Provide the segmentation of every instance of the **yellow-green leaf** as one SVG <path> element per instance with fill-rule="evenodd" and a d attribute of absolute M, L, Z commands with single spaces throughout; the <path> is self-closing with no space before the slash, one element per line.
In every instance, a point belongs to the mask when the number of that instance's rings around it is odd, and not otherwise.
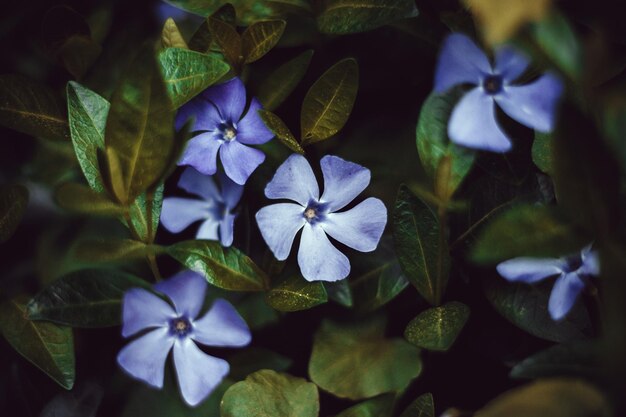
<path fill-rule="evenodd" d="M 414 0 L 327 0 L 322 3 L 322 8 L 320 13 L 317 18 L 317 23 L 320 31 L 326 33 L 341 34 L 361 32 L 371 30 L 404 18 L 415 17 L 418 13 Z"/>
<path fill-rule="evenodd" d="M 179 30 L 179 29 L 174 20 L 170 16 L 165 22 L 162 30 L 161 37 L 161 44 L 163 48 L 167 48 L 174 47 L 179 48 L 188 49 L 188 46 Z"/>
<path fill-rule="evenodd" d="M 214 17 L 210 17 L 208 20 L 208 26 L 212 37 L 219 46 L 226 60 L 235 68 L 238 69 L 242 59 L 241 53 L 242 49 L 242 42 L 241 37 L 236 30 L 235 27 L 226 22 Z"/>
<path fill-rule="evenodd" d="M 259 114 L 267 127 L 275 134 L 279 141 L 293 151 L 304 155 L 304 150 L 297 141 L 289 129 L 279 117 L 271 112 L 266 110 L 258 110 Z"/>
<path fill-rule="evenodd" d="M 270 51 L 278 42 L 284 31 L 286 24 L 285 20 L 269 20 L 256 22 L 249 26 L 244 32 L 242 36 L 242 53 L 245 65 L 258 60 Z"/>
<path fill-rule="evenodd" d="M 309 309 L 320 304 L 327 302 L 328 298 L 326 290 L 321 282 L 309 282 L 297 275 L 286 280 L 270 290 L 266 295 L 266 300 L 269 305 L 275 309 L 281 311 L 297 311 Z"/>
<path fill-rule="evenodd" d="M 121 216 L 125 213 L 126 209 L 108 198 L 106 194 L 100 193 L 86 186 L 75 183 L 64 183 L 55 191 L 55 198 L 59 206 L 68 210 L 80 213 L 86 214 L 106 216 Z"/>
<path fill-rule="evenodd" d="M 421 348 L 436 351 L 447 351 L 453 344 L 469 318 L 470 310 L 465 304 L 458 302 L 450 302 L 441 306 L 431 308 L 422 312 L 407 325 L 405 332 L 405 338 L 410 342 Z"/>

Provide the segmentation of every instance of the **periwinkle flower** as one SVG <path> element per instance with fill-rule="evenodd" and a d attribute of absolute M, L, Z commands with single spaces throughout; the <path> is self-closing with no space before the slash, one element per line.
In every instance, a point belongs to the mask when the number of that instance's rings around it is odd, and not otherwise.
<path fill-rule="evenodd" d="M 211 176 L 204 175 L 192 168 L 187 168 L 181 176 L 177 186 L 202 199 L 198 199 L 175 197 L 164 198 L 161 215 L 161 223 L 169 232 L 178 233 L 185 229 L 193 223 L 202 220 L 201 224 L 196 234 L 196 239 L 220 240 L 222 245 L 226 247 L 232 245 L 233 237 L 234 222 L 236 215 L 233 211 L 242 196 L 243 186 L 235 183 L 223 174 L 218 174 L 221 185 L 219 189 Z"/>
<path fill-rule="evenodd" d="M 296 203 L 280 203 L 267 206 L 257 212 L 256 219 L 265 242 L 278 260 L 284 260 L 288 257 L 297 232 L 302 229 L 298 258 L 298 262 L 303 276 L 307 281 L 336 281 L 347 277 L 350 271 L 350 261 L 328 239 L 327 234 L 342 244 L 362 252 L 372 252 L 377 246 L 387 221 L 387 212 L 383 203 L 377 198 L 368 198 L 349 210 L 338 212 L 352 201 L 366 188 L 370 181 L 370 171 L 359 165 L 334 156 L 324 156 L 320 162 L 324 180 L 324 191 L 321 198 L 316 178 L 307 160 L 301 155 L 293 154 L 279 167 L 274 176 L 265 189 L 265 196 L 271 199 L 287 199 Z"/>
<path fill-rule="evenodd" d="M 565 317 L 575 303 L 586 282 L 590 277 L 599 275 L 600 267 L 597 253 L 587 246 L 578 254 L 562 258 L 539 258 L 519 257 L 500 263 L 497 267 L 498 273 L 507 280 L 515 282 L 522 282 L 530 284 L 538 282 L 551 277 L 557 276 L 556 280 L 549 299 L 548 310 L 553 320 L 559 320 Z"/>
<path fill-rule="evenodd" d="M 144 289 L 134 288 L 126 292 L 123 301 L 123 319 L 122 336 L 128 337 L 140 332 L 146 332 L 126 345 L 119 353 L 117 359 L 120 366 L 130 375 L 156 388 L 163 388 L 165 362 L 169 353 L 173 348 L 173 358 L 180 390 L 184 401 L 191 406 L 197 405 L 209 395 L 229 372 L 229 364 L 225 360 L 208 355 L 201 351 L 196 344 L 218 347 L 241 347 L 247 345 L 252 338 L 247 325 L 230 303 L 221 299 L 215 300 L 206 314 L 197 319 L 204 302 L 207 284 L 201 276 L 191 271 L 184 271 L 171 278 L 160 282 L 154 286 L 155 290 L 168 297 L 172 304 L 168 303 L 158 296 Z"/>
<path fill-rule="evenodd" d="M 265 159 L 264 152 L 246 145 L 257 145 L 265 143 L 272 139 L 274 135 L 264 124 L 258 113 L 262 106 L 256 98 L 252 98 L 244 117 L 242 116 L 246 107 L 246 93 L 245 86 L 239 78 L 234 78 L 226 82 L 210 87 L 179 110 L 176 119 L 176 128 L 180 129 L 190 118 L 195 118 L 190 130 L 195 136 L 189 142 L 178 165 L 191 165 L 202 174 L 213 175 L 217 170 L 217 155 L 219 150 L 220 159 L 227 176 L 238 184 L 243 185 L 252 173 Z"/>
<path fill-rule="evenodd" d="M 509 116 L 520 123 L 541 132 L 548 132 L 553 129 L 557 104 L 563 89 L 562 82 L 555 76 L 549 73 L 528 84 L 518 85 L 513 84 L 528 67 L 530 61 L 523 55 L 507 45 L 495 51 L 495 64 L 492 66 L 488 58 L 467 36 L 460 34 L 450 34 L 444 42 L 437 65 L 435 77 L 435 92 L 441 93 L 459 84 L 471 84 L 475 86 L 463 96 L 452 112 L 448 126 L 448 135 L 452 142 L 466 147 L 496 152 L 505 152 L 511 149 L 511 142 L 497 124 L 495 110 L 495 103 Z"/>

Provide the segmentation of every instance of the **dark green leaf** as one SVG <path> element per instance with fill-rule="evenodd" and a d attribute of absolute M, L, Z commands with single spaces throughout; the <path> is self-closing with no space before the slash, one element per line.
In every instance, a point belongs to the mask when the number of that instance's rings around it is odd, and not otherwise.
<path fill-rule="evenodd" d="M 311 49 L 302 53 L 296 57 L 277 68 L 264 80 L 259 89 L 257 96 L 266 109 L 271 111 L 278 107 L 292 92 L 303 78 L 309 66 L 314 51 Z"/>
<path fill-rule="evenodd" d="M 67 118 L 62 101 L 46 86 L 40 84 L 18 75 L 0 75 L 0 124 L 26 134 L 46 139 L 61 140 L 70 140 Z"/>
<path fill-rule="evenodd" d="M 276 1 L 285 1 L 283 0 L 273 0 L 265 2 L 261 2 L 248 0 L 230 0 L 229 2 L 237 11 L 238 16 L 244 24 L 248 24 L 260 19 L 268 18 L 273 16 L 274 12 L 270 4 Z M 189 12 L 205 17 L 217 12 L 224 4 L 224 0 L 165 0 L 169 3 Z"/>
<path fill-rule="evenodd" d="M 237 70 L 242 60 L 242 44 L 241 37 L 236 30 L 234 26 L 218 18 L 213 17 L 209 17 L 208 22 L 208 26 L 212 37 L 219 46 L 227 62 Z"/>
<path fill-rule="evenodd" d="M 536 166 L 542 171 L 547 174 L 552 175 L 553 171 L 552 152 L 552 136 L 553 135 L 539 132 L 535 132 L 534 142 L 532 148 L 532 159 Z"/>
<path fill-rule="evenodd" d="M 66 183 L 57 188 L 55 195 L 55 200 L 62 208 L 79 213 L 106 216 L 121 216 L 127 211 L 124 207 L 110 200 L 105 194 L 99 193 L 88 187 L 77 183 Z"/>
<path fill-rule="evenodd" d="M 157 245 L 149 245 L 139 241 L 130 239 L 111 239 L 100 239 L 84 240 L 77 247 L 75 251 L 75 258 L 83 262 L 90 263 L 117 263 L 130 261 L 139 259 L 143 259 L 149 255 L 155 255 L 163 252 L 164 248 Z"/>
<path fill-rule="evenodd" d="M 227 64 L 213 56 L 179 48 L 168 48 L 160 52 L 159 59 L 167 90 L 174 106 L 178 108 L 223 77 L 230 70 Z"/>
<path fill-rule="evenodd" d="M 439 224 L 436 216 L 426 204 L 410 192 L 406 186 L 402 186 L 399 191 L 392 217 L 393 233 L 397 256 L 403 271 L 408 279 L 428 302 L 434 305 L 439 304 L 447 283 L 450 260 L 447 245 L 441 247 Z"/>
<path fill-rule="evenodd" d="M 408 406 L 406 410 L 399 417 L 435 417 L 434 401 L 432 394 L 428 393 L 421 395 Z"/>
<path fill-rule="evenodd" d="M 353 307 L 353 298 L 351 288 L 349 284 L 347 279 L 333 282 L 324 282 L 325 287 L 329 298 L 330 299 L 345 307 Z"/>
<path fill-rule="evenodd" d="M 436 351 L 447 351 L 454 343 L 464 326 L 469 317 L 470 309 L 465 304 L 458 302 L 450 302 L 441 306 L 432 308 L 422 312 L 411 321 L 407 326 L 404 334 L 406 339 L 410 342 L 421 348 Z"/>
<path fill-rule="evenodd" d="M 0 243 L 7 241 L 13 234 L 17 228 L 24 214 L 29 198 L 28 190 L 24 186 L 18 185 L 6 185 L 0 187 Z"/>
<path fill-rule="evenodd" d="M 162 182 L 154 191 L 148 191 L 138 196 L 131 206 L 129 210 L 131 222 L 141 241 L 149 244 L 153 242 L 156 234 L 159 223 L 163 197 L 164 185 Z"/>
<path fill-rule="evenodd" d="M 242 35 L 241 39 L 242 45 L 242 53 L 245 65 L 258 60 L 270 51 L 279 41 L 284 31 L 286 24 L 285 20 L 269 20 L 267 21 L 259 21 L 254 23 L 247 28 Z"/>
<path fill-rule="evenodd" d="M 276 136 L 283 144 L 293 151 L 304 155 L 304 150 L 297 141 L 289 129 L 279 117 L 272 113 L 266 110 L 258 110 L 259 114 L 263 120 L 265 124 Z"/>
<path fill-rule="evenodd" d="M 188 46 L 178 28 L 174 20 L 170 16 L 165 22 L 162 30 L 161 37 L 161 44 L 163 48 L 177 48 L 188 49 Z"/>
<path fill-rule="evenodd" d="M 229 378 L 236 380 L 242 380 L 247 376 L 257 371 L 264 369 L 268 369 L 280 372 L 287 370 L 293 363 L 291 359 L 269 350 L 262 348 L 251 347 L 241 352 L 238 352 L 229 357 L 229 361 L 231 368 Z"/>
<path fill-rule="evenodd" d="M 351 112 L 357 95 L 359 75 L 358 63 L 352 58 L 347 58 L 335 64 L 322 75 L 311 87 L 305 96 L 301 111 L 301 142 L 305 145 L 324 140 L 334 135 L 345 125 Z"/>
<path fill-rule="evenodd" d="M 71 389 L 75 379 L 75 362 L 72 329 L 47 322 L 35 322 L 26 318 L 26 305 L 27 300 L 24 296 L 0 304 L 0 330 L 7 341 L 15 350 L 44 372 L 65 389 Z"/>
<path fill-rule="evenodd" d="M 251 329 L 256 330 L 265 328 L 272 324 L 276 323 L 280 317 L 278 312 L 269 306 L 267 304 L 263 293 L 250 293 L 242 300 L 236 304 L 237 310 Z"/>
<path fill-rule="evenodd" d="M 321 388 L 336 396 L 355 400 L 372 397 L 389 392 L 401 392 L 415 378 L 421 373 L 422 365 L 418 349 L 402 339 L 388 339 L 384 338 L 385 328 L 385 320 L 378 316 L 369 319 L 347 324 L 338 324 L 325 320 L 315 335 L 312 353 L 308 368 L 310 378 Z"/>
<path fill-rule="evenodd" d="M 328 298 L 326 290 L 321 282 L 309 282 L 297 275 L 295 275 L 270 290 L 266 295 L 266 300 L 268 304 L 276 310 L 289 312 L 309 309 L 313 307 L 327 302 Z"/>
<path fill-rule="evenodd" d="M 259 291 L 267 289 L 267 276 L 251 259 L 234 247 L 223 248 L 219 242 L 211 241 L 193 240 L 178 243 L 169 247 L 167 251 L 171 256 L 188 268 L 202 274 L 208 282 L 220 288 L 237 291 Z"/>
<path fill-rule="evenodd" d="M 317 417 L 319 412 L 319 394 L 315 385 L 303 379 L 269 370 L 261 370 L 249 376 L 245 380 L 232 385 L 224 394 L 221 405 L 221 417 L 247 417 L 255 415 L 277 417 Z"/>
<path fill-rule="evenodd" d="M 208 24 L 208 19 L 206 19 L 201 25 L 194 33 L 189 41 L 188 46 L 190 50 L 196 51 L 202 53 L 208 53 L 211 48 L 212 39 Z"/>
<path fill-rule="evenodd" d="M 385 395 L 360 403 L 345 410 L 335 416 L 336 417 L 386 417 L 390 416 L 393 408 L 394 399 L 394 395 Z"/>
<path fill-rule="evenodd" d="M 350 286 L 355 302 L 355 308 L 359 311 L 372 311 L 381 307 L 401 293 L 409 284 L 401 269 L 398 260 L 394 259 L 378 265 L 366 273 L 354 279 L 350 279 Z"/>
<path fill-rule="evenodd" d="M 413 0 L 328 0 L 323 3 L 323 8 L 317 18 L 317 23 L 320 30 L 325 33 L 341 34 L 361 32 L 371 30 L 404 18 L 414 17 L 418 15 L 418 11 Z"/>

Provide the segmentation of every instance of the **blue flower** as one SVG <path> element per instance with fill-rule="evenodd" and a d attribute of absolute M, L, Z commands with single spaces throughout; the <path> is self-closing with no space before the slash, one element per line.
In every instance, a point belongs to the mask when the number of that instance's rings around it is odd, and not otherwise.
<path fill-rule="evenodd" d="M 173 233 L 178 233 L 185 229 L 191 224 L 199 220 L 203 220 L 196 234 L 196 239 L 218 240 L 218 230 L 220 243 L 226 247 L 232 245 L 234 222 L 236 215 L 232 212 L 238 203 L 242 195 L 243 187 L 233 182 L 223 174 L 218 175 L 221 185 L 221 190 L 218 189 L 212 177 L 201 174 L 192 168 L 187 168 L 183 173 L 178 183 L 179 187 L 192 194 L 199 196 L 202 200 L 189 198 L 171 197 L 164 199 L 161 215 L 161 222 L 166 229 Z"/>
<path fill-rule="evenodd" d="M 298 261 L 303 277 L 309 281 L 336 281 L 347 277 L 350 271 L 350 264 L 346 256 L 329 241 L 327 234 L 339 242 L 359 251 L 368 252 L 375 250 L 385 227 L 387 219 L 387 212 L 385 206 L 378 198 L 368 198 L 348 211 L 336 212 L 346 206 L 366 188 L 370 181 L 370 171 L 359 165 L 334 156 L 324 156 L 320 162 L 324 180 L 324 191 L 320 199 L 318 185 L 310 165 L 302 155 L 292 154 L 279 168 L 264 190 L 267 198 L 292 200 L 296 203 L 280 203 L 267 206 L 257 212 L 256 219 L 263 237 L 276 258 L 283 261 L 287 258 L 298 230 L 303 229 L 298 254 Z"/>
<path fill-rule="evenodd" d="M 272 139 L 274 135 L 264 124 L 257 111 L 263 106 L 253 97 L 246 113 L 242 118 L 246 104 L 246 91 L 241 79 L 234 78 L 226 82 L 209 88 L 193 100 L 181 107 L 176 118 L 176 128 L 180 129 L 190 118 L 195 118 L 190 131 L 197 135 L 190 140 L 184 153 L 178 164 L 191 166 L 205 175 L 213 175 L 217 170 L 217 155 L 219 150 L 221 162 L 228 177 L 238 184 L 243 185 L 252 173 L 265 159 L 265 155 L 259 150 L 245 145 L 257 145 L 265 143 Z"/>
<path fill-rule="evenodd" d="M 122 336 L 127 337 L 143 331 L 141 336 L 132 341 L 119 352 L 117 359 L 120 366 L 130 375 L 156 388 L 163 388 L 165 360 L 173 347 L 173 358 L 181 393 L 185 402 L 191 406 L 197 405 L 209 395 L 229 372 L 229 365 L 226 361 L 206 354 L 199 349 L 195 342 L 208 346 L 223 347 L 239 347 L 247 345 L 251 339 L 251 334 L 246 324 L 230 303 L 221 299 L 215 300 L 206 314 L 202 317 L 197 319 L 204 302 L 207 284 L 201 276 L 191 271 L 184 271 L 171 278 L 155 285 L 154 289 L 168 297 L 172 305 L 153 293 L 139 288 L 130 289 L 123 297 L 123 319 Z"/>
<path fill-rule="evenodd" d="M 523 125 L 542 132 L 548 132 L 553 129 L 557 104 L 563 89 L 561 81 L 552 74 L 545 74 L 530 84 L 516 85 L 511 84 L 525 71 L 529 64 L 528 58 L 506 45 L 495 52 L 495 63 L 493 67 L 486 56 L 467 36 L 460 34 L 451 34 L 445 41 L 439 57 L 435 77 L 435 92 L 441 93 L 459 84 L 470 84 L 475 85 L 459 102 L 452 112 L 448 127 L 448 135 L 452 142 L 467 147 L 496 152 L 505 152 L 511 149 L 511 142 L 497 124 L 495 114 L 495 102 L 508 115 Z"/>
<path fill-rule="evenodd" d="M 585 282 L 591 277 L 599 275 L 600 270 L 598 257 L 596 252 L 591 250 L 591 246 L 587 246 L 578 254 L 563 258 L 549 258 L 545 259 L 521 257 L 512 259 L 501 263 L 497 266 L 498 273 L 507 280 L 515 282 L 535 283 L 549 277 L 558 276 L 551 293 L 548 308 L 549 312 L 553 320 L 559 320 L 565 317 L 573 306 L 579 294 L 585 286 Z"/>

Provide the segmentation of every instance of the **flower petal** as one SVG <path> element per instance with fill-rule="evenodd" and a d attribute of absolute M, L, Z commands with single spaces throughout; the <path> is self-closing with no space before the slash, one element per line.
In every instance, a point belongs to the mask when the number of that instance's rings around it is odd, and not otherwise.
<path fill-rule="evenodd" d="M 117 357 L 117 362 L 127 373 L 133 377 L 143 381 L 152 386 L 158 388 L 162 388 L 164 375 L 164 367 L 167 356 L 174 342 L 174 338 L 170 336 L 168 328 L 159 328 L 148 333 L 132 341 L 121 350 Z"/>
<path fill-rule="evenodd" d="M 517 79 L 527 68 L 530 62 L 527 56 L 510 46 L 505 46 L 496 50 L 495 59 L 495 72 L 501 76 L 505 84 L 509 84 Z"/>
<path fill-rule="evenodd" d="M 209 132 L 207 133 L 203 133 L 191 139 L 188 143 L 180 161 L 179 160 L 178 165 L 189 165 L 195 168 L 196 170 L 205 175 L 213 175 L 217 169 L 217 152 L 223 142 L 216 139 L 213 133 Z"/>
<path fill-rule="evenodd" d="M 233 241 L 234 236 L 234 222 L 237 215 L 231 214 L 225 214 L 219 225 L 220 243 L 221 241 L 222 246 L 227 247 L 231 246 Z"/>
<path fill-rule="evenodd" d="M 207 287 L 207 283 L 203 276 L 191 270 L 184 270 L 170 278 L 159 282 L 154 286 L 155 290 L 167 295 L 173 303 L 179 315 L 183 315 L 189 319 L 193 319 L 197 317 L 203 305 Z"/>
<path fill-rule="evenodd" d="M 347 277 L 350 271 L 350 265 L 349 261 L 345 255 L 332 245 L 323 229 L 318 225 L 312 226 L 307 223 L 303 229 L 298 256 L 298 261 L 302 274 L 307 281 L 335 281 L 343 279 Z"/>
<path fill-rule="evenodd" d="M 356 250 L 363 252 L 369 252 L 375 250 L 381 237 L 387 221 L 387 211 L 382 201 L 376 198 L 368 198 L 353 208 L 344 212 L 338 213 L 328 213 L 326 219 L 321 223 L 323 230 L 336 240 Z"/>
<path fill-rule="evenodd" d="M 237 126 L 237 140 L 245 144 L 263 144 L 269 141 L 275 136 L 273 132 L 268 129 L 258 113 L 258 110 L 262 109 L 262 105 L 256 98 L 252 98 L 249 108 L 244 118 L 240 120 Z"/>
<path fill-rule="evenodd" d="M 558 278 L 555 283 L 550 296 L 548 308 L 550 314 L 553 320 L 560 320 L 566 316 L 575 303 L 578 296 L 586 284 L 579 278 L 578 273 L 568 273 Z"/>
<path fill-rule="evenodd" d="M 493 98 L 484 93 L 480 88 L 475 88 L 466 94 L 460 101 L 452 112 L 448 126 L 448 135 L 453 143 L 470 148 L 485 150 L 495 152 L 505 152 L 511 149 L 511 142 L 502 131 L 497 124 L 495 117 L 495 107 Z"/>
<path fill-rule="evenodd" d="M 187 121 L 192 118 L 195 119 L 190 128 L 190 132 L 199 131 L 214 131 L 221 121 L 221 117 L 215 106 L 210 102 L 200 97 L 198 97 L 185 104 L 178 110 L 175 121 L 175 130 L 180 130 Z"/>
<path fill-rule="evenodd" d="M 285 260 L 289 254 L 295 237 L 298 232 L 306 222 L 303 214 L 304 208 L 298 204 L 288 203 L 279 203 L 264 207 L 257 212 L 255 217 L 263 238 L 270 249 L 278 260 Z"/>
<path fill-rule="evenodd" d="M 318 200 L 319 196 L 319 190 L 316 178 L 309 164 L 304 156 L 297 154 L 291 154 L 280 166 L 277 170 L 272 179 L 265 188 L 265 196 L 271 199 L 288 199 L 297 202 L 306 207 L 311 199 Z"/>
<path fill-rule="evenodd" d="M 193 194 L 202 198 L 207 201 L 215 201 L 222 202 L 222 196 L 215 182 L 211 176 L 202 174 L 195 169 L 190 167 L 185 169 L 178 182 L 178 186 L 189 193 Z"/>
<path fill-rule="evenodd" d="M 584 248 L 581 251 L 582 266 L 579 269 L 578 273 L 594 276 L 598 276 L 600 273 L 600 264 L 599 259 L 598 252 L 592 249 L 592 245 L 589 245 Z"/>
<path fill-rule="evenodd" d="M 246 146 L 235 140 L 225 143 L 220 149 L 220 157 L 227 176 L 236 183 L 240 185 L 244 185 L 251 174 L 264 160 L 265 156 L 263 152 L 257 149 Z"/>
<path fill-rule="evenodd" d="M 545 259 L 524 257 L 520 257 L 505 261 L 497 265 L 497 272 L 504 278 L 510 281 L 515 282 L 535 283 L 551 276 L 562 274 L 564 265 L 563 260 L 549 258 Z"/>
<path fill-rule="evenodd" d="M 563 84 L 557 77 L 551 74 L 546 74 L 534 82 L 529 84 L 516 86 L 504 86 L 503 92 L 495 96 L 496 101 L 506 114 L 520 123 L 526 126 L 542 132 L 548 132 L 552 130 L 555 125 L 557 105 L 563 89 Z"/>
<path fill-rule="evenodd" d="M 201 240 L 219 240 L 218 230 L 220 223 L 217 219 L 209 218 L 201 224 L 196 234 L 196 239 Z"/>
<path fill-rule="evenodd" d="M 324 190 L 320 202 L 328 203 L 328 210 L 331 212 L 338 210 L 346 206 L 366 188 L 370 181 L 371 175 L 369 169 L 355 163 L 347 161 L 336 156 L 327 155 L 322 158 L 320 163 L 324 179 Z"/>
<path fill-rule="evenodd" d="M 212 86 L 202 93 L 203 98 L 211 101 L 218 109 L 222 117 L 222 121 L 237 123 L 240 119 L 246 104 L 246 93 L 244 84 L 240 79 L 235 77 L 230 80 L 220 84 Z"/>
<path fill-rule="evenodd" d="M 204 400 L 218 386 L 229 371 L 229 364 L 224 360 L 208 355 L 201 351 L 191 339 L 187 338 L 177 339 L 173 349 L 174 363 L 181 393 L 184 400 L 189 406 L 195 406 Z"/>
<path fill-rule="evenodd" d="M 455 33 L 448 36 L 444 42 L 439 57 L 435 74 L 435 92 L 441 93 L 456 85 L 465 83 L 480 84 L 484 75 L 492 73 L 491 66 L 486 56 L 476 45 L 470 38 L 461 34 Z"/>
<path fill-rule="evenodd" d="M 150 327 L 154 327 L 167 326 L 170 319 L 176 317 L 175 311 L 168 303 L 157 296 L 146 290 L 138 288 L 132 288 L 124 294 L 122 310 L 122 317 L 123 321 L 122 332 L 122 337 L 128 337 L 135 333 Z"/>
<path fill-rule="evenodd" d="M 251 333 L 246 323 L 236 310 L 228 301 L 221 299 L 216 299 L 208 312 L 201 318 L 193 323 L 193 331 L 191 334 L 191 338 L 204 345 L 216 347 L 240 347 L 248 345 L 251 340 Z"/>
<path fill-rule="evenodd" d="M 211 214 L 210 211 L 212 204 L 204 201 L 185 198 L 174 197 L 164 198 L 160 218 L 163 226 L 172 233 L 179 233 L 193 223 L 200 220 L 209 218 Z"/>
<path fill-rule="evenodd" d="M 221 172 L 219 172 L 218 177 L 220 181 L 222 199 L 228 209 L 233 209 L 239 202 L 241 198 L 244 188 L 243 186 L 232 181 L 228 176 Z"/>

